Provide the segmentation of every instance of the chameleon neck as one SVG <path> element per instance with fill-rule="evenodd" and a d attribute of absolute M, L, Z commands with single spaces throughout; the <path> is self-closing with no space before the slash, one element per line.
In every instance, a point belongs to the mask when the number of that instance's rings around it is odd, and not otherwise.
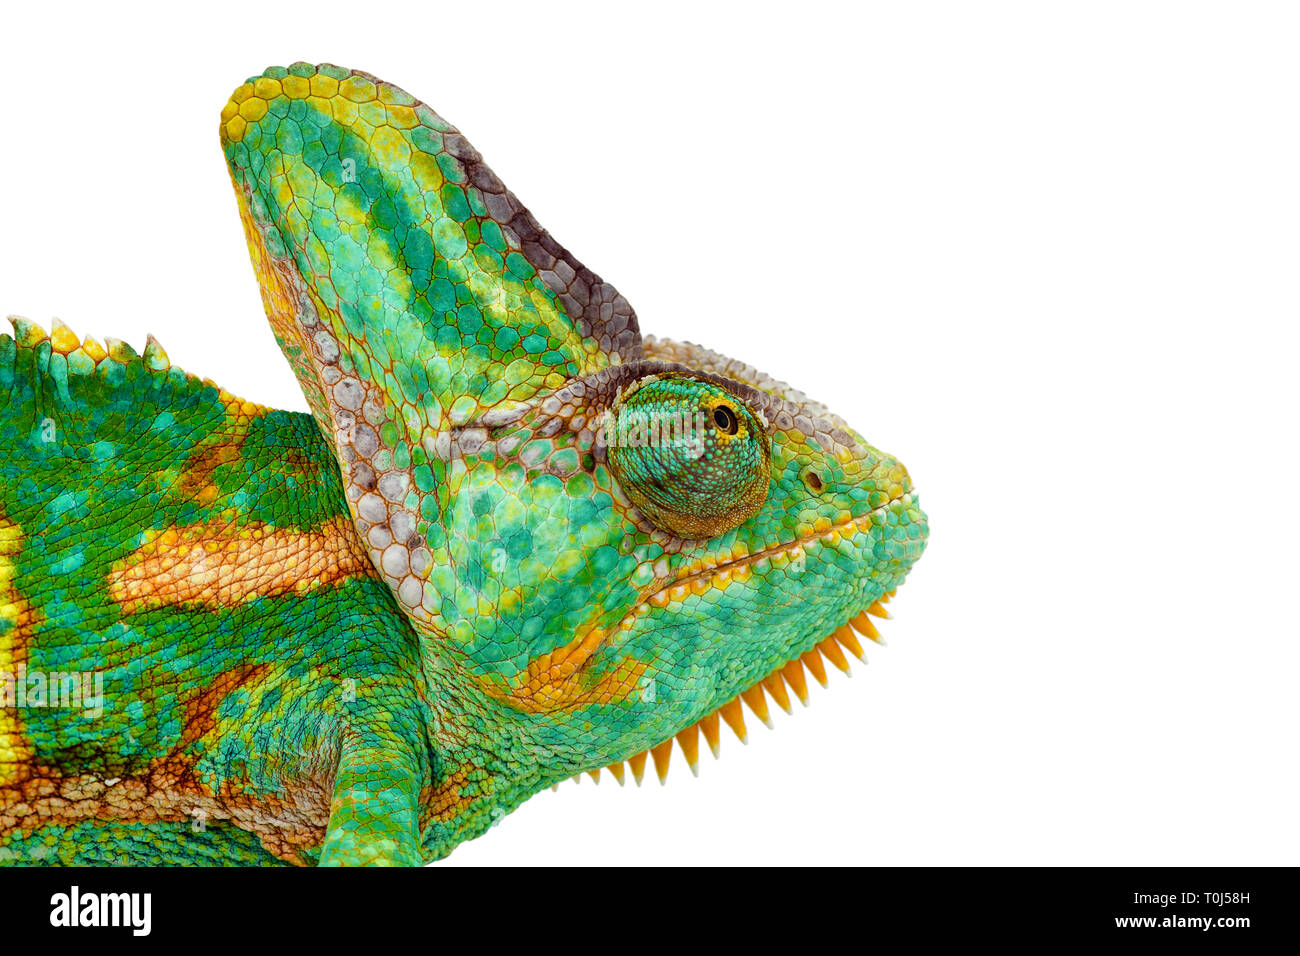
<path fill-rule="evenodd" d="M 426 859 L 441 859 L 460 843 L 480 835 L 533 794 L 563 776 L 547 772 L 534 756 L 536 751 L 520 732 L 520 723 L 471 676 L 471 671 L 458 661 L 443 638 L 421 634 L 421 655 L 431 717 L 431 742 L 435 752 L 431 788 L 421 801 L 424 808 L 422 843 Z"/>

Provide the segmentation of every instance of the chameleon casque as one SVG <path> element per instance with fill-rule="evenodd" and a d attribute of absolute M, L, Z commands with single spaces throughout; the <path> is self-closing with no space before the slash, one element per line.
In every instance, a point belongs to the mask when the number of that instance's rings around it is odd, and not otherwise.
<path fill-rule="evenodd" d="M 769 695 L 781 708 L 806 695 L 805 670 L 824 683 L 824 658 L 844 669 L 882 608 L 924 549 L 928 528 L 906 470 L 818 404 L 751 367 L 691 344 L 643 338 L 629 302 L 550 237 L 457 131 L 421 102 L 363 72 L 301 63 L 269 70 L 238 87 L 221 114 L 220 133 L 262 298 L 278 343 L 301 384 L 311 414 L 265 409 L 175 368 L 152 336 L 141 355 L 117 340 L 81 340 L 56 320 L 50 333 L 20 318 L 0 341 L 0 861 L 24 863 L 416 864 L 441 858 L 540 790 L 581 772 L 643 775 L 649 753 L 662 780 L 675 741 L 694 770 L 701 736 L 717 754 L 720 719 L 744 737 L 741 701 L 766 721 Z"/>

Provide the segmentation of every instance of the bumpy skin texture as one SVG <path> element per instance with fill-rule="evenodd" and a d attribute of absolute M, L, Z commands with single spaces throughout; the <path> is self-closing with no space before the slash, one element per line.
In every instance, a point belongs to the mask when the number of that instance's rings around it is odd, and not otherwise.
<path fill-rule="evenodd" d="M 298 63 L 248 80 L 222 111 L 221 136 L 268 318 L 309 402 L 310 416 L 255 407 L 175 369 L 152 339 L 143 355 L 21 322 L 0 341 L 0 443 L 0 674 L 67 672 L 102 677 L 103 709 L 0 705 L 0 862 L 416 863 L 440 858 L 542 788 L 582 771 L 665 768 L 675 739 L 693 768 L 701 731 L 716 753 L 719 718 L 743 733 L 740 699 L 757 712 L 805 694 L 804 667 L 824 681 L 823 656 L 839 667 L 899 584 L 923 550 L 928 530 L 905 469 L 808 398 L 742 364 L 689 344 L 642 339 L 629 303 L 549 237 L 454 128 L 402 91 L 361 72 Z M 609 424 L 631 413 L 656 425 L 693 420 L 695 445 L 632 441 Z"/>

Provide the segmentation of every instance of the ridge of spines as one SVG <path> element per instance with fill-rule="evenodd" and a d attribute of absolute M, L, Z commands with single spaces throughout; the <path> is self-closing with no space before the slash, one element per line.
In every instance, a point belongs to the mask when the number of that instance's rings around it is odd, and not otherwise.
<path fill-rule="evenodd" d="M 787 714 L 791 713 L 790 690 L 805 707 L 808 703 L 807 670 L 823 688 L 829 684 L 824 660 L 845 674 L 852 675 L 845 651 L 865 664 L 866 658 L 858 637 L 863 637 L 883 646 L 884 642 L 870 618 L 889 618 L 883 606 L 896 592 L 890 591 L 883 594 L 862 611 L 807 651 L 786 662 L 693 724 L 646 750 L 626 759 L 637 785 L 641 785 L 648 758 L 652 758 L 660 784 L 666 783 L 674 740 L 678 744 L 693 775 L 698 776 L 699 738 L 702 734 L 716 760 L 720 753 L 719 725 L 724 721 L 742 743 L 747 743 L 748 735 L 741 704 L 768 727 L 773 727 L 767 700 L 768 695 Z M 622 784 L 625 780 L 624 761 L 619 761 L 605 768 Z M 586 773 L 599 783 L 600 772 L 599 767 Z M 579 782 L 580 774 L 571 778 Z"/>
<path fill-rule="evenodd" d="M 110 360 L 121 365 L 139 364 L 153 372 L 172 372 L 172 362 L 156 338 L 149 334 L 142 355 L 121 339 L 105 336 L 103 344 L 91 337 L 81 338 L 60 319 L 52 319 L 47 333 L 41 324 L 20 315 L 6 316 L 13 327 L 13 341 L 19 351 L 37 350 L 48 341 L 51 352 L 62 355 L 68 364 L 68 375 L 88 375 Z M 204 380 L 177 369 L 187 377 L 200 381 Z M 0 342 L 9 337 L 8 333 L 0 332 Z"/>
<path fill-rule="evenodd" d="M 0 363 L 11 367 L 0 369 L 0 388 L 11 386 L 21 353 L 37 353 L 37 361 L 30 371 L 53 377 L 50 359 L 56 354 L 62 358 L 57 378 L 86 377 L 96 374 L 105 375 L 116 366 L 137 367 L 180 384 L 214 388 L 225 403 L 237 403 L 248 410 L 261 408 L 232 395 L 210 379 L 195 375 L 173 365 L 165 349 L 153 334 L 148 334 L 143 352 L 137 352 L 128 342 L 104 335 L 102 343 L 91 336 L 80 337 L 58 317 L 52 318 L 49 332 L 37 322 L 18 315 L 7 315 L 14 334 L 0 331 Z M 39 354 L 46 343 L 50 352 L 42 358 Z"/>
<path fill-rule="evenodd" d="M 68 361 L 69 374 L 88 374 L 108 359 L 123 365 L 138 363 L 152 371 L 167 372 L 173 368 L 167 353 L 152 334 L 148 334 L 144 353 L 137 353 L 127 342 L 105 335 L 103 345 L 93 337 L 81 338 L 59 318 L 53 318 L 48 332 L 39 324 L 19 315 L 8 315 L 8 319 L 13 327 L 13 341 L 19 350 L 35 350 L 48 341 L 52 352 L 62 355 Z M 8 334 L 0 331 L 0 338 L 9 338 Z"/>

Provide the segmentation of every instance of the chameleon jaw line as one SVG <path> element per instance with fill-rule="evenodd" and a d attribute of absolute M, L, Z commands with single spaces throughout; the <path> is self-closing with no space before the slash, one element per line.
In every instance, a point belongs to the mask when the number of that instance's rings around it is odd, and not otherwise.
<path fill-rule="evenodd" d="M 783 556 L 793 559 L 800 557 L 807 546 L 814 544 L 834 544 L 870 532 L 878 515 L 881 519 L 895 503 L 910 504 L 915 494 L 914 490 L 893 498 L 863 515 L 822 531 L 814 533 L 709 567 L 692 571 L 661 587 L 641 601 L 627 620 L 628 627 L 637 614 L 642 613 L 647 602 L 661 608 L 692 593 L 702 593 L 712 587 L 725 587 L 734 580 L 744 580 L 759 562 Z"/>
<path fill-rule="evenodd" d="M 766 698 L 770 696 L 788 714 L 792 713 L 788 691 L 792 691 L 804 708 L 809 702 L 805 668 L 822 687 L 829 687 L 824 659 L 849 677 L 852 672 L 844 651 L 866 664 L 859 636 L 884 646 L 884 641 L 870 617 L 885 619 L 892 617 L 884 607 L 896 592 L 888 591 L 801 654 L 793 657 L 713 711 L 648 750 L 627 758 L 637 785 L 641 785 L 648 756 L 652 759 L 661 784 L 666 783 L 674 739 L 684 754 L 693 776 L 698 776 L 698 736 L 702 732 L 715 759 L 720 755 L 719 718 L 727 724 L 743 744 L 749 742 L 741 702 L 769 729 L 774 728 Z M 877 516 L 883 516 L 894 504 L 910 504 L 915 494 L 913 490 L 893 498 L 860 517 L 817 533 L 687 576 L 656 592 L 647 600 L 661 607 L 690 593 L 692 581 L 703 581 L 706 587 L 724 586 L 732 580 L 742 580 L 756 561 L 780 554 L 794 555 L 813 542 L 833 543 L 870 531 Z M 606 767 L 622 787 L 625 777 L 623 760 Z M 639 615 L 648 610 L 644 600 L 623 624 L 628 629 Z M 601 770 L 586 771 L 598 783 Z M 581 774 L 571 778 L 579 782 Z"/>
<path fill-rule="evenodd" d="M 699 735 L 703 735 L 715 759 L 720 756 L 720 721 L 725 722 L 743 745 L 749 742 L 741 703 L 769 729 L 774 729 L 767 701 L 768 695 L 787 714 L 793 713 L 788 691 L 792 691 L 805 708 L 809 702 L 805 668 L 823 688 L 830 686 L 823 658 L 847 676 L 852 674 L 844 650 L 866 664 L 858 634 L 883 646 L 884 642 L 869 617 L 891 618 L 883 606 L 896 592 L 884 593 L 864 610 L 808 650 L 784 663 L 727 702 L 658 744 L 626 759 L 638 787 L 642 784 L 647 758 L 652 758 L 661 786 L 666 783 L 675 740 L 682 751 L 693 776 L 698 777 Z M 624 760 L 605 767 L 622 787 L 625 781 Z M 598 784 L 600 772 L 599 768 L 586 772 Z M 570 778 L 580 783 L 581 773 Z"/>

